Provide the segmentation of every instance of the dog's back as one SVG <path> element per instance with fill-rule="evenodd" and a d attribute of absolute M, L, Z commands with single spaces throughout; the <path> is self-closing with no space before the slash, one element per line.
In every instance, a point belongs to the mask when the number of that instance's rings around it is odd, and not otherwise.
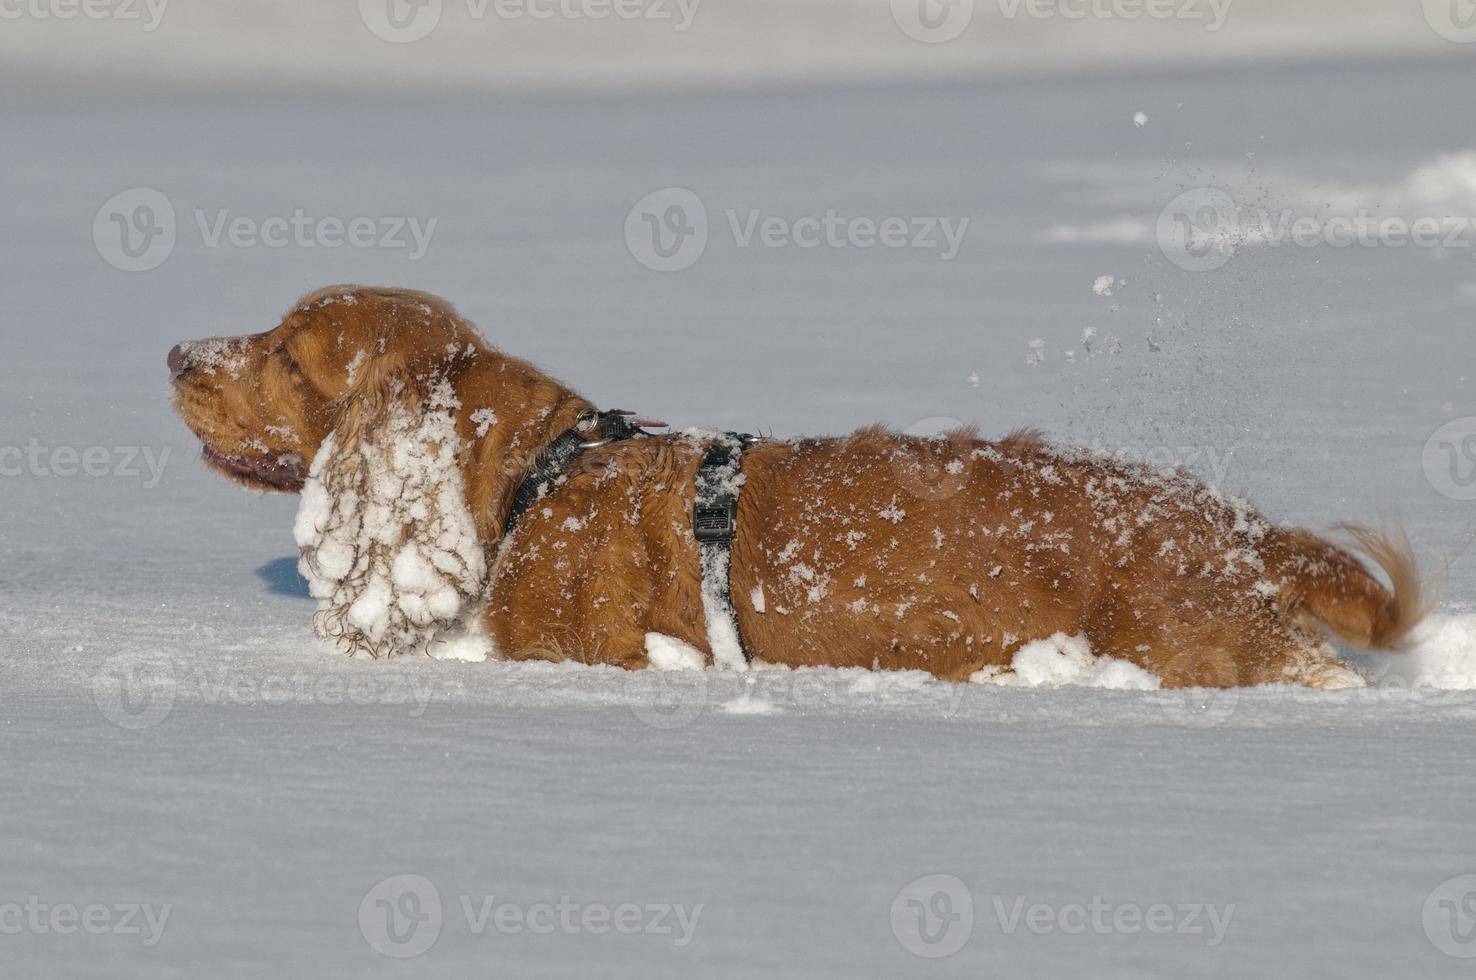
<path fill-rule="evenodd" d="M 1225 686 L 1277 682 L 1342 683 L 1350 680 L 1320 636 L 1324 627 L 1359 647 L 1398 645 L 1425 613 L 1415 563 L 1403 538 L 1354 528 L 1357 544 L 1387 571 L 1394 591 L 1380 585 L 1354 556 L 1306 532 L 1277 529 L 1240 501 L 1223 497 L 1185 473 L 1156 471 L 1088 452 L 1053 448 L 1029 432 L 988 443 L 965 431 L 927 440 L 868 428 L 851 437 L 762 446 L 748 455 L 733 584 L 741 624 L 756 656 L 792 665 L 848 664 L 924 670 L 958 680 L 985 666 L 1006 667 L 1021 644 L 1060 632 L 1086 636 L 1095 652 L 1133 661 L 1173 685 Z"/>

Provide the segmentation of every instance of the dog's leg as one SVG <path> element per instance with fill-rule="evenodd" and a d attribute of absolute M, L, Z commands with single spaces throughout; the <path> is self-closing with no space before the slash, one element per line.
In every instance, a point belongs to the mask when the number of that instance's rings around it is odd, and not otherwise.
<path fill-rule="evenodd" d="M 1332 690 L 1364 688 L 1368 686 L 1367 679 L 1360 673 L 1340 660 L 1333 649 L 1325 643 L 1309 644 L 1288 660 L 1283 683 L 1296 684 L 1316 689 Z"/>
<path fill-rule="evenodd" d="M 612 630 L 599 634 L 563 630 L 555 633 L 542 630 L 522 632 L 515 625 L 495 618 L 489 618 L 488 627 L 499 658 L 517 661 L 575 662 L 590 665 L 604 664 L 631 670 L 644 669 L 649 665 L 644 633 L 631 629 Z"/>
<path fill-rule="evenodd" d="M 1156 666 L 1165 688 L 1194 687 L 1248 687 L 1266 684 L 1290 684 L 1320 689 L 1366 688 L 1367 682 L 1361 674 L 1340 660 L 1328 644 L 1306 637 L 1287 635 L 1279 632 L 1268 635 L 1264 632 L 1248 636 L 1238 644 L 1215 646 L 1188 644 L 1170 662 Z"/>

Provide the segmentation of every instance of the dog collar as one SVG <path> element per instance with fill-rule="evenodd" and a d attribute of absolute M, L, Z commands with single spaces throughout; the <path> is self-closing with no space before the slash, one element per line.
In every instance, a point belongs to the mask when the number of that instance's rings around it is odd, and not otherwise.
<path fill-rule="evenodd" d="M 587 411 L 580 416 L 574 427 L 565 431 L 542 450 L 515 492 L 504 526 L 504 534 L 510 534 L 524 513 L 547 492 L 567 470 L 574 460 L 586 450 L 611 443 L 650 435 L 631 419 L 636 414 L 622 409 L 603 412 Z"/>

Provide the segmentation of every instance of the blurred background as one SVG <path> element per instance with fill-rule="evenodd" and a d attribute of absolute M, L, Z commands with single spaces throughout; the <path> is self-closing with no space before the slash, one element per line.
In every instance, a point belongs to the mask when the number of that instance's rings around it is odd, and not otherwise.
<path fill-rule="evenodd" d="M 83 87 L 171 83 L 213 88 L 245 86 L 254 91 L 310 86 L 354 92 L 459 92 L 655 90 L 669 93 L 731 86 L 1035 77 L 1173 68 L 1198 69 L 1310 59 L 1456 57 L 1452 44 L 1473 31 L 1466 0 L 1163 0 L 296 0 L 91 0 L 101 16 L 84 13 L 82 0 L 6 0 L 0 55 L 12 78 Z"/>

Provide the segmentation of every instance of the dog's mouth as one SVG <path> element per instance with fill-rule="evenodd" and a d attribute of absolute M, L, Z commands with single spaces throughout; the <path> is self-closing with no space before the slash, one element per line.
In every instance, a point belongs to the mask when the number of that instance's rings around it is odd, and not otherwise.
<path fill-rule="evenodd" d="M 206 444 L 202 450 L 202 458 L 206 465 L 220 474 L 250 489 L 265 492 L 299 493 L 303 488 L 308 470 L 302 456 L 292 453 L 278 455 L 258 454 L 228 454 L 217 451 Z"/>

